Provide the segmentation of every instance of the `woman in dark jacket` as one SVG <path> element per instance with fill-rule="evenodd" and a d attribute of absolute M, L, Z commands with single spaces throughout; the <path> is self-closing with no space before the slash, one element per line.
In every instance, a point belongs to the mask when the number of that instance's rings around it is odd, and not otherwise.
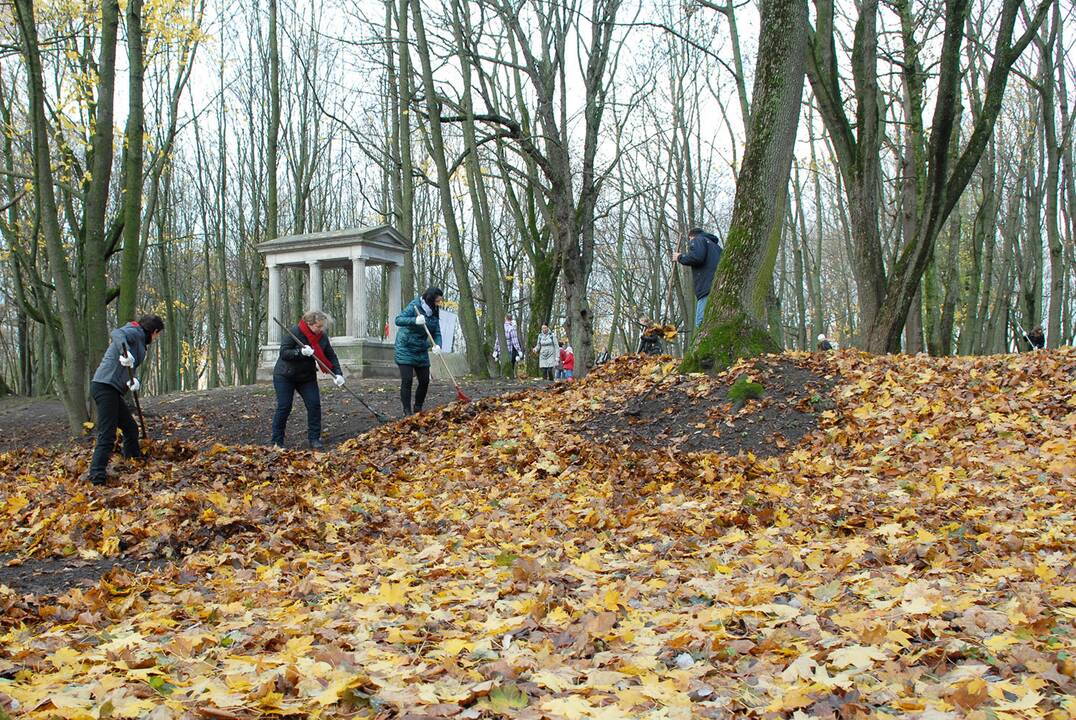
<path fill-rule="evenodd" d="M 394 357 L 400 371 L 401 385 L 400 394 L 404 415 L 422 411 L 430 379 L 430 352 L 439 353 L 441 340 L 439 321 L 439 310 L 443 297 L 442 289 L 431 287 L 410 303 L 394 320 L 399 329 L 395 340 Z M 413 404 L 411 394 L 413 377 L 419 378 Z M 430 342 L 431 335 L 433 339 L 432 348 Z"/>
<path fill-rule="evenodd" d="M 310 449 L 323 450 L 321 439 L 321 416 L 320 395 L 317 379 L 318 370 L 332 373 L 334 384 L 339 387 L 345 383 L 342 370 L 325 329 L 329 320 L 327 315 L 321 311 L 313 310 L 304 314 L 298 325 L 294 326 L 282 339 L 277 363 L 274 368 L 273 383 L 277 401 L 272 426 L 272 443 L 278 447 L 284 447 L 286 424 L 291 411 L 295 392 L 299 393 L 307 409 L 308 437 Z"/>

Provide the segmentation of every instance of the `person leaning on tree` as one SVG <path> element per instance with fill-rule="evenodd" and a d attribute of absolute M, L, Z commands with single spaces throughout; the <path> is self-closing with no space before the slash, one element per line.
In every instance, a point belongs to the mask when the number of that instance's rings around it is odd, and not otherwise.
<path fill-rule="evenodd" d="M 673 252 L 672 257 L 673 261 L 692 268 L 693 285 L 696 299 L 695 327 L 699 327 L 702 323 L 704 313 L 716 269 L 719 263 L 723 250 L 717 238 L 701 228 L 692 228 L 688 234 L 689 245 L 686 253 Z"/>
<path fill-rule="evenodd" d="M 395 339 L 394 358 L 399 369 L 401 381 L 400 396 L 404 414 L 408 415 L 422 411 L 430 380 L 430 353 L 438 354 L 441 350 L 441 336 L 439 320 L 439 309 L 443 300 L 443 292 L 440 288 L 430 287 L 410 303 L 394 320 L 399 330 Z M 419 381 L 412 401 L 412 385 L 415 378 Z M 432 336 L 433 342 L 432 347 L 429 340 Z"/>
<path fill-rule="evenodd" d="M 277 362 L 273 374 L 273 385 L 276 396 L 276 406 L 272 423 L 272 444 L 280 449 L 284 447 L 287 421 L 291 411 L 295 393 L 299 392 L 307 411 L 308 446 L 315 451 L 323 449 L 321 438 L 322 417 L 317 372 L 332 372 L 334 385 L 341 387 L 345 381 L 341 366 L 325 330 L 330 321 L 326 313 L 318 310 L 310 310 L 304 314 L 297 325 L 292 327 L 282 339 Z"/>
<path fill-rule="evenodd" d="M 96 407 L 97 439 L 88 474 L 89 481 L 95 485 L 104 485 L 107 479 L 107 468 L 114 444 L 117 427 L 123 432 L 122 454 L 125 458 L 136 459 L 143 456 L 139 443 L 138 426 L 125 399 L 128 391 L 139 392 L 141 384 L 134 372 L 144 361 L 148 345 L 152 343 L 164 329 L 163 319 L 156 315 L 146 315 L 112 331 L 109 344 L 91 381 L 90 388 Z"/>

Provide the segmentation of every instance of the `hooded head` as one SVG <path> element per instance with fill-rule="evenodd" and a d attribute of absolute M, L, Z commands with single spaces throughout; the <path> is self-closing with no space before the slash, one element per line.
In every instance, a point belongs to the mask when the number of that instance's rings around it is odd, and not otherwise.
<path fill-rule="evenodd" d="M 818 341 L 821 342 L 826 340 L 826 338 L 825 334 L 819 334 L 817 338 Z"/>

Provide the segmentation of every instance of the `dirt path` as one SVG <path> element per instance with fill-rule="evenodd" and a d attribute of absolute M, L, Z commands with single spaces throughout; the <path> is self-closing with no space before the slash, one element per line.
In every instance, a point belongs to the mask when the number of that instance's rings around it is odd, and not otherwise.
<path fill-rule="evenodd" d="M 231 444 L 269 444 L 271 422 L 275 404 L 274 391 L 269 383 L 178 393 L 142 399 L 148 436 L 152 439 L 170 438 L 195 442 Z M 56 447 L 71 443 L 62 402 L 53 399 L 2 398 L 0 402 L 0 451 L 38 447 Z M 375 427 L 376 419 L 347 392 L 322 383 L 323 439 L 326 446 L 333 446 Z M 395 420 L 402 415 L 396 379 L 351 380 L 349 385 L 373 409 Z M 473 399 L 502 394 L 541 383 L 537 381 L 487 380 L 463 383 L 464 392 Z M 301 399 L 296 397 L 288 425 L 287 440 L 288 447 L 304 447 L 306 438 L 306 413 Z M 457 399 L 450 383 L 433 381 L 426 403 L 427 408 L 446 404 Z M 92 446 L 94 439 L 90 430 L 78 441 Z"/>

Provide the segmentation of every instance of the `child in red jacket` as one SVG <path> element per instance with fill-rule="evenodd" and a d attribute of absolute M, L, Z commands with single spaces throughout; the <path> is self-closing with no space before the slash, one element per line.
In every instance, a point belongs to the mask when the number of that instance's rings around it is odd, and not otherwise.
<path fill-rule="evenodd" d="M 570 344 L 560 350 L 560 360 L 562 368 L 562 378 L 572 381 L 574 372 L 574 352 Z"/>

